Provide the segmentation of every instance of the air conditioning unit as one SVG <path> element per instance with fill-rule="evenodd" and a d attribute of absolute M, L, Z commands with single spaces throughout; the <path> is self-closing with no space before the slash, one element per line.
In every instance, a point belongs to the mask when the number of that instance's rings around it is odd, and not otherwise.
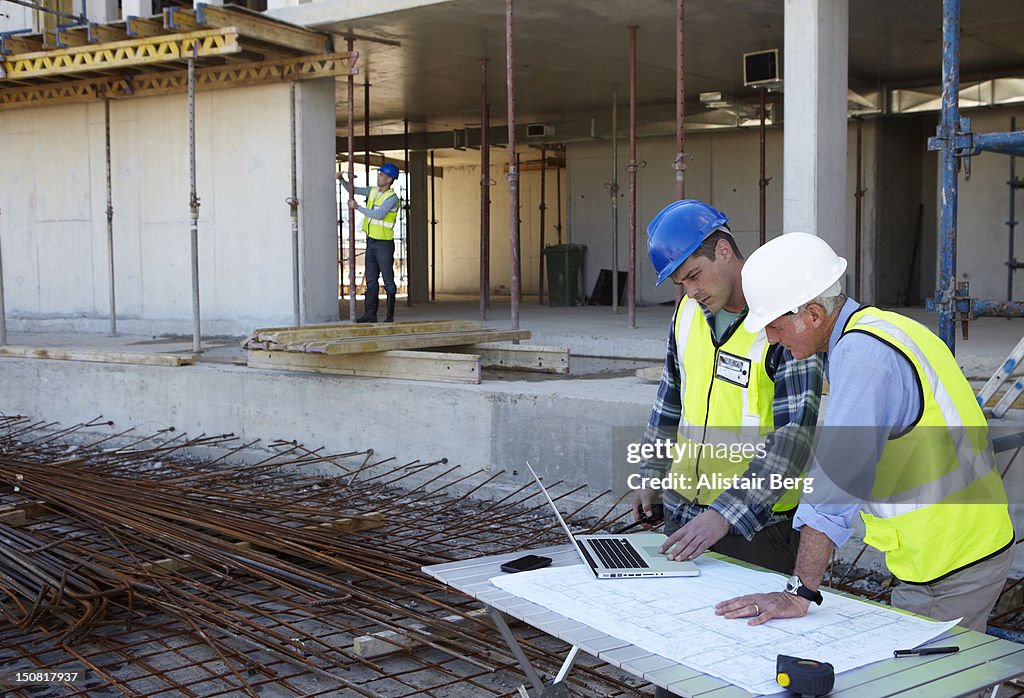
<path fill-rule="evenodd" d="M 552 126 L 545 124 L 535 123 L 526 125 L 526 134 L 528 138 L 549 136 L 553 134 L 554 130 Z"/>

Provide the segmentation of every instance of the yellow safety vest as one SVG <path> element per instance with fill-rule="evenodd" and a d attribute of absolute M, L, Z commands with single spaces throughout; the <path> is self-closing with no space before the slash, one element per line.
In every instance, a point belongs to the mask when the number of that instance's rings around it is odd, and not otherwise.
<path fill-rule="evenodd" d="M 380 240 L 394 240 L 394 230 L 400 204 L 387 213 L 383 219 L 375 219 L 364 215 L 362 226 L 362 230 L 368 237 Z M 390 188 L 382 192 L 376 187 L 372 187 L 367 196 L 365 208 L 372 210 L 381 204 L 388 198 L 392 196 L 397 198 L 397 194 Z"/>
<path fill-rule="evenodd" d="M 874 336 L 906 357 L 913 367 L 922 399 L 922 412 L 908 433 L 888 441 L 877 464 L 873 490 L 861 513 L 866 526 L 865 542 L 885 553 L 887 566 L 899 580 L 916 583 L 930 583 L 997 553 L 1015 540 L 1002 481 L 995 464 L 986 419 L 970 386 L 946 345 L 926 327 L 901 315 L 866 306 L 854 312 L 843 331 L 843 336 L 856 332 Z"/>
<path fill-rule="evenodd" d="M 682 411 L 671 473 L 676 484 L 675 491 L 688 500 L 707 506 L 728 488 L 715 485 L 729 478 L 743 475 L 765 436 L 774 430 L 774 380 L 766 373 L 765 360 L 769 346 L 764 330 L 752 335 L 739 324 L 727 341 L 716 347 L 710 329 L 699 303 L 685 297 L 677 310 L 675 328 L 679 366 Z M 787 491 L 773 507 L 774 511 L 788 511 L 796 506 L 799 496 L 797 489 Z M 702 475 L 711 482 L 699 487 Z"/>

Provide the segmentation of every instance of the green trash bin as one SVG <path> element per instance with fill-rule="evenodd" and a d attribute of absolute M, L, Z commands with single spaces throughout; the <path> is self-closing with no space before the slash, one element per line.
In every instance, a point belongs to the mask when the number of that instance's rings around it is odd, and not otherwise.
<path fill-rule="evenodd" d="M 585 300 L 583 288 L 583 264 L 586 246 L 576 244 L 546 245 L 544 252 L 547 269 L 549 306 L 570 306 L 583 305 Z"/>

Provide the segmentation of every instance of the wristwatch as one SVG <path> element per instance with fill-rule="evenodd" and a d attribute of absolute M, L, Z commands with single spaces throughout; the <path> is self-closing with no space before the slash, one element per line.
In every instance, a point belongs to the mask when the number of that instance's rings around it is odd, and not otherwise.
<path fill-rule="evenodd" d="M 823 597 L 820 591 L 813 591 L 804 585 L 799 576 L 793 575 L 788 579 L 786 584 L 785 593 L 800 597 L 819 605 L 823 602 Z"/>

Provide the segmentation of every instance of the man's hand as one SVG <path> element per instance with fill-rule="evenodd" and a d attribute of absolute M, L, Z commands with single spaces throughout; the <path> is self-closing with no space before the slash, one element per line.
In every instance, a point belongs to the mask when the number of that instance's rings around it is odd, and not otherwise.
<path fill-rule="evenodd" d="M 719 541 L 728 532 L 730 524 L 721 514 L 714 510 L 708 509 L 690 521 L 674 533 L 661 545 L 660 552 L 667 553 L 668 560 L 691 560 L 701 555 L 712 545 Z"/>
<path fill-rule="evenodd" d="M 357 204 L 355 200 L 350 198 L 349 200 L 348 198 L 347 204 L 350 210 L 354 211 L 356 210 L 358 205 Z"/>
<path fill-rule="evenodd" d="M 638 489 L 633 492 L 632 504 L 633 520 L 638 521 L 643 518 L 652 516 L 654 507 L 654 496 L 651 490 L 645 489 Z"/>
<path fill-rule="evenodd" d="M 776 618 L 798 618 L 806 615 L 811 602 L 801 597 L 783 592 L 774 592 L 766 594 L 754 594 L 735 598 L 716 604 L 715 613 L 728 619 L 745 618 L 750 618 L 747 624 L 752 626 L 759 625 Z"/>

